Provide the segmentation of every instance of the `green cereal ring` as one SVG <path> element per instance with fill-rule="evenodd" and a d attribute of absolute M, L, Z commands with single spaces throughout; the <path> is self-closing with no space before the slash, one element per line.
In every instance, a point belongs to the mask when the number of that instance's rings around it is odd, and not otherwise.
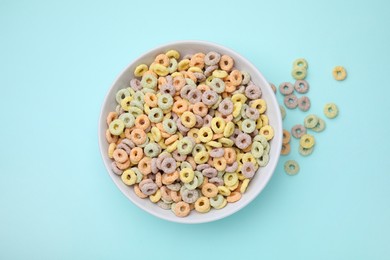
<path fill-rule="evenodd" d="M 166 110 L 172 107 L 173 103 L 173 99 L 171 95 L 167 94 L 162 94 L 162 95 L 158 97 L 158 105 L 162 110 Z"/>
<path fill-rule="evenodd" d="M 286 112 L 284 107 L 281 105 L 279 105 L 281 113 L 282 119 L 283 120 L 284 120 L 286 116 Z"/>
<path fill-rule="evenodd" d="M 310 148 L 305 148 L 300 145 L 299 146 L 299 152 L 302 156 L 306 156 L 310 155 L 313 151 L 314 150 L 314 146 Z"/>
<path fill-rule="evenodd" d="M 142 103 L 136 100 L 132 100 L 130 103 L 131 108 L 132 107 L 136 107 L 142 110 L 143 110 L 144 107 Z"/>
<path fill-rule="evenodd" d="M 255 130 L 256 124 L 254 120 L 249 119 L 245 119 L 242 123 L 242 131 L 249 134 L 250 133 L 251 133 Z"/>
<path fill-rule="evenodd" d="M 171 119 L 165 119 L 163 122 L 163 128 L 167 133 L 171 134 L 175 134 L 177 130 L 177 126 L 175 121 Z"/>
<path fill-rule="evenodd" d="M 118 135 L 122 134 L 124 129 L 125 125 L 123 121 L 119 119 L 116 119 L 112 121 L 109 126 L 109 130 L 112 135 Z"/>
<path fill-rule="evenodd" d="M 217 101 L 211 108 L 215 110 L 219 107 L 220 102 L 221 104 L 222 98 L 220 94 L 218 97 L 218 99 Z"/>
<path fill-rule="evenodd" d="M 331 119 L 335 118 L 338 114 L 338 109 L 336 105 L 337 104 L 331 103 L 327 103 L 329 104 L 326 104 L 324 108 L 324 112 L 325 116 L 329 118 L 330 119 Z"/>
<path fill-rule="evenodd" d="M 186 137 L 182 138 L 184 139 L 179 140 L 178 144 L 177 145 L 177 149 L 179 154 L 183 155 L 187 155 L 191 153 L 194 147 L 194 144 L 190 138 Z"/>
<path fill-rule="evenodd" d="M 213 78 L 211 82 L 210 81 L 210 85 L 211 89 L 218 93 L 220 93 L 224 92 L 225 88 L 225 84 L 222 79 L 218 78 Z"/>
<path fill-rule="evenodd" d="M 142 104 L 144 104 L 144 96 L 145 96 L 143 92 L 139 91 L 138 91 L 134 94 L 133 99 L 133 101 L 137 101 L 141 103 Z"/>
<path fill-rule="evenodd" d="M 242 76 L 242 80 L 241 84 L 244 85 L 248 84 L 249 83 L 251 78 L 249 73 L 245 71 L 241 71 Z"/>
<path fill-rule="evenodd" d="M 264 152 L 262 156 L 261 157 L 256 159 L 256 160 L 259 165 L 260 166 L 264 167 L 265 166 L 268 164 L 269 160 L 269 154 L 265 152 Z"/>
<path fill-rule="evenodd" d="M 143 111 L 137 107 L 130 107 L 128 112 L 134 116 L 136 119 L 139 115 L 143 114 Z"/>
<path fill-rule="evenodd" d="M 186 78 L 185 81 L 186 81 L 186 85 L 189 85 L 195 88 L 197 87 L 196 83 L 191 79 L 190 78 Z"/>
<path fill-rule="evenodd" d="M 226 138 L 222 137 L 224 138 L 220 138 L 219 137 L 218 142 L 222 144 L 223 147 L 232 147 L 234 143 L 233 140 L 229 139 L 230 138 Z"/>
<path fill-rule="evenodd" d="M 197 177 L 195 176 L 193 180 L 191 182 L 187 183 L 186 183 L 183 185 L 187 188 L 186 189 L 190 190 L 194 190 L 199 186 L 199 182 Z"/>
<path fill-rule="evenodd" d="M 135 120 L 135 118 L 132 114 L 128 113 L 124 113 L 119 116 L 119 119 L 123 121 L 126 128 L 132 128 L 130 127 L 134 126 Z"/>
<path fill-rule="evenodd" d="M 144 74 L 141 81 L 141 85 L 143 88 L 147 88 L 154 89 L 157 85 L 157 79 L 154 75 L 147 73 L 148 74 Z"/>
<path fill-rule="evenodd" d="M 154 89 L 144 88 L 140 91 L 144 94 L 149 93 L 157 94 L 156 93 L 156 91 Z"/>
<path fill-rule="evenodd" d="M 175 58 L 171 58 L 169 61 L 168 70 L 168 72 L 172 74 L 173 72 L 177 71 L 178 62 L 177 61 Z"/>
<path fill-rule="evenodd" d="M 317 125 L 318 121 L 318 117 L 312 114 L 310 115 L 308 115 L 304 120 L 304 125 L 306 128 L 310 128 L 310 129 L 315 127 Z"/>
<path fill-rule="evenodd" d="M 304 67 L 302 68 L 308 69 L 308 64 L 306 60 L 302 58 L 297 58 L 299 59 L 294 60 L 293 64 L 293 68 L 298 67 L 302 67 L 300 68 Z"/>
<path fill-rule="evenodd" d="M 147 144 L 148 146 L 150 139 L 149 141 L 149 137 L 146 137 L 146 139 L 144 143 L 136 146 L 139 146 L 137 147 L 144 148 Z"/>
<path fill-rule="evenodd" d="M 295 175 L 299 172 L 300 168 L 297 162 L 293 160 L 289 160 L 285 162 L 284 167 L 285 172 L 289 175 Z"/>
<path fill-rule="evenodd" d="M 255 141 L 256 142 L 253 142 L 251 150 L 252 155 L 256 158 L 260 158 L 263 154 L 264 153 L 264 149 L 263 145 L 259 142 Z"/>
<path fill-rule="evenodd" d="M 152 108 L 149 113 L 148 117 L 150 121 L 154 123 L 158 123 L 162 121 L 164 116 L 163 113 L 162 109 L 158 108 Z"/>
<path fill-rule="evenodd" d="M 189 162 L 185 161 L 183 161 L 180 166 L 180 169 L 188 168 L 193 169 L 191 164 Z"/>
<path fill-rule="evenodd" d="M 195 157 L 195 155 L 201 152 L 206 151 L 206 147 L 202 144 L 196 144 L 193 149 L 192 154 L 193 157 Z"/>
<path fill-rule="evenodd" d="M 294 67 L 291 73 L 292 77 L 297 80 L 301 80 L 305 78 L 307 73 L 306 69 L 303 67 Z"/>
<path fill-rule="evenodd" d="M 131 170 L 136 173 L 137 178 L 136 183 L 140 183 L 143 179 L 143 175 L 144 176 L 137 167 L 132 167 Z"/>
<path fill-rule="evenodd" d="M 116 94 L 116 100 L 118 104 L 121 104 L 121 101 L 125 98 L 131 95 L 130 94 L 130 93 L 128 89 L 120 89 Z"/>
<path fill-rule="evenodd" d="M 223 201 L 224 201 L 224 197 L 220 194 L 219 193 L 216 197 L 210 198 L 210 204 L 213 208 L 217 208 L 222 205 Z"/>
<path fill-rule="evenodd" d="M 270 145 L 268 141 L 267 142 L 264 147 L 264 152 L 268 154 L 269 154 L 270 149 Z"/>
<path fill-rule="evenodd" d="M 204 177 L 200 171 L 194 171 L 195 176 L 198 180 L 198 187 L 202 185 L 204 180 Z"/>
<path fill-rule="evenodd" d="M 269 143 L 268 142 L 265 136 L 264 136 L 260 134 L 256 135 L 253 139 L 253 142 L 259 142 L 264 146 L 262 147 L 267 147 L 265 146 Z"/>
<path fill-rule="evenodd" d="M 246 114 L 246 112 L 249 107 L 247 104 L 243 104 L 241 107 L 241 109 L 240 114 L 242 118 L 247 119 L 248 117 Z"/>
<path fill-rule="evenodd" d="M 161 150 L 160 146 L 157 144 L 153 142 L 149 142 L 144 148 L 144 153 L 146 156 L 151 158 L 156 157 L 160 154 Z"/>
<path fill-rule="evenodd" d="M 319 118 L 318 117 L 318 122 L 316 126 L 311 129 L 312 130 L 316 132 L 321 132 L 325 129 L 326 125 L 325 121 L 323 119 Z"/>

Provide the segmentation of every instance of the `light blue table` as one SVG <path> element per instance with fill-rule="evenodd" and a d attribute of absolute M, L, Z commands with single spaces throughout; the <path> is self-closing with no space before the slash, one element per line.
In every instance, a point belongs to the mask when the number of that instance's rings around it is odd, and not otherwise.
<path fill-rule="evenodd" d="M 390 259 L 390 204 L 389 113 L 390 29 L 389 3 L 385 1 L 322 1 L 263 1 L 256 4 L 246 0 L 224 5 L 221 1 L 201 1 L 185 4 L 181 1 L 135 2 L 126 1 L 104 4 L 94 1 L 67 1 L 61 4 L 50 1 L 20 1 L 2 0 L 0 4 L 0 137 L 0 259 L 170 259 L 299 259 Z M 316 135 L 317 143 L 314 154 L 307 158 L 300 157 L 295 150 L 289 156 L 281 158 L 278 168 L 268 186 L 255 201 L 237 214 L 217 222 L 192 226 L 170 223 L 146 214 L 128 201 L 112 183 L 101 161 L 97 141 L 97 123 L 101 104 L 108 88 L 123 68 L 140 54 L 160 44 L 182 39 L 192 39 L 213 41 L 234 49 L 248 58 L 275 84 L 292 79 L 290 73 L 292 60 L 304 56 L 309 62 L 310 97 L 312 101 L 311 113 L 321 114 L 324 103 L 334 100 L 340 107 L 340 116 L 333 120 L 327 120 L 327 131 Z M 289 158 L 299 160 L 302 169 L 296 177 L 286 176 L 282 165 Z M 331 71 L 334 65 L 344 65 L 349 72 L 347 80 L 339 83 L 332 79 Z M 287 130 L 306 115 L 299 111 L 290 111 L 284 123 Z"/>

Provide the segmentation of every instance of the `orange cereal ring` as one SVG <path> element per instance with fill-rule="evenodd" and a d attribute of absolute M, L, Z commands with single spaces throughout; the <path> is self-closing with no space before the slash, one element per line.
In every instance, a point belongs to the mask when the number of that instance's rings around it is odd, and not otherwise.
<path fill-rule="evenodd" d="M 283 142 L 282 146 L 281 155 L 288 155 L 290 152 L 291 148 L 289 143 L 284 144 Z"/>
<path fill-rule="evenodd" d="M 187 112 L 188 107 L 188 103 L 184 100 L 180 99 L 182 100 L 176 100 L 178 101 L 174 102 L 172 109 L 173 112 L 179 115 L 185 112 L 186 110 Z"/>
<path fill-rule="evenodd" d="M 150 107 L 157 107 L 158 103 L 158 100 L 156 95 L 152 93 L 149 92 L 144 95 L 144 100 L 146 104 Z"/>
<path fill-rule="evenodd" d="M 138 184 L 134 185 L 134 191 L 137 196 L 143 199 L 148 197 L 148 195 L 146 195 L 143 193 L 142 192 L 140 189 Z"/>
<path fill-rule="evenodd" d="M 116 143 L 118 139 L 118 136 L 116 136 L 112 135 L 110 131 L 109 130 L 108 128 L 106 131 L 106 139 L 108 142 L 109 143 Z"/>
<path fill-rule="evenodd" d="M 199 57 L 203 59 L 204 59 L 205 55 L 204 53 L 200 52 L 199 53 L 195 53 L 192 57 L 198 58 Z"/>
<path fill-rule="evenodd" d="M 145 157 L 141 159 L 138 164 L 138 168 L 142 174 L 147 175 L 151 173 L 151 158 L 147 157 Z"/>
<path fill-rule="evenodd" d="M 147 115 L 143 114 L 140 115 L 136 118 L 135 123 L 136 128 L 144 130 L 148 128 L 150 125 L 150 121 Z"/>
<path fill-rule="evenodd" d="M 224 157 L 220 157 L 218 158 L 214 158 L 213 160 L 213 164 L 214 168 L 218 171 L 223 171 L 225 170 L 227 165 L 226 160 Z"/>
<path fill-rule="evenodd" d="M 208 183 L 208 178 L 206 177 L 205 176 L 202 183 L 199 187 L 200 189 L 206 184 Z"/>
<path fill-rule="evenodd" d="M 179 136 L 177 135 L 174 135 L 170 136 L 170 137 L 166 139 L 164 143 L 167 145 L 169 145 L 173 143 L 177 140 L 178 140 Z"/>
<path fill-rule="evenodd" d="M 130 138 L 136 145 L 140 145 L 145 143 L 147 135 L 146 134 L 143 130 L 137 128 L 133 130 L 130 135 Z"/>
<path fill-rule="evenodd" d="M 113 153 L 113 157 L 116 162 L 123 163 L 127 161 L 128 159 L 128 155 L 125 150 L 121 149 L 115 149 Z"/>
<path fill-rule="evenodd" d="M 161 131 L 161 136 L 164 138 L 170 138 L 172 135 L 168 133 L 164 132 L 166 131 Z"/>
<path fill-rule="evenodd" d="M 229 77 L 229 80 L 232 85 L 235 86 L 239 86 L 241 84 L 242 80 L 242 73 L 238 70 L 234 70 L 230 73 Z"/>
<path fill-rule="evenodd" d="M 220 139 L 218 138 L 223 138 L 224 137 L 223 133 L 219 133 L 221 134 L 214 134 L 212 139 L 215 140 Z"/>
<path fill-rule="evenodd" d="M 252 146 L 252 144 L 250 145 L 246 148 L 241 150 L 244 152 L 247 153 L 247 152 L 251 152 Z"/>
<path fill-rule="evenodd" d="M 226 198 L 227 202 L 232 203 L 233 203 L 241 199 L 241 193 L 237 191 L 234 191 Z"/>
<path fill-rule="evenodd" d="M 160 76 L 158 79 L 157 84 L 158 82 L 158 89 L 162 88 L 160 87 L 167 84 L 167 81 L 165 77 Z"/>
<path fill-rule="evenodd" d="M 178 202 L 182 200 L 181 196 L 179 191 L 175 191 L 171 190 L 170 194 L 173 201 L 177 203 Z"/>
<path fill-rule="evenodd" d="M 290 137 L 291 139 L 290 133 L 286 130 L 284 128 L 283 132 L 283 136 L 282 143 L 285 144 L 289 143 L 290 141 Z"/>
<path fill-rule="evenodd" d="M 125 130 L 125 137 L 129 139 L 131 139 L 131 135 L 130 134 L 132 130 L 133 129 L 127 128 Z"/>
<path fill-rule="evenodd" d="M 160 172 L 158 172 L 155 176 L 155 181 L 156 185 L 160 188 L 162 187 L 162 176 Z"/>
<path fill-rule="evenodd" d="M 175 88 L 176 91 L 180 91 L 182 87 L 186 84 L 186 82 L 183 76 L 178 76 L 174 77 L 172 84 Z"/>
<path fill-rule="evenodd" d="M 193 72 L 187 71 L 186 71 L 184 75 L 186 79 L 187 78 L 191 79 L 193 82 L 197 83 L 195 82 L 197 82 L 197 78 L 195 76 Z"/>
<path fill-rule="evenodd" d="M 211 183 L 206 183 L 208 184 L 204 184 L 201 189 L 202 194 L 207 197 L 210 198 L 217 196 L 218 192 L 218 190 L 217 186 Z"/>
<path fill-rule="evenodd" d="M 181 201 L 177 203 L 174 209 L 174 212 L 176 216 L 181 217 L 187 217 L 185 216 L 189 215 L 191 208 L 190 210 L 190 205 L 188 203 Z"/>
<path fill-rule="evenodd" d="M 111 125 L 109 124 L 114 120 L 118 118 L 118 114 L 115 112 L 110 112 L 107 117 L 106 119 L 107 125 Z"/>
<path fill-rule="evenodd" d="M 231 93 L 235 91 L 236 90 L 236 86 L 235 86 L 231 83 L 230 82 L 226 82 L 225 85 L 225 90 L 227 93 Z"/>
<path fill-rule="evenodd" d="M 211 89 L 210 88 L 208 85 L 204 84 L 201 84 L 197 86 L 197 89 L 201 91 L 202 92 L 204 92 Z"/>
<path fill-rule="evenodd" d="M 124 170 L 128 169 L 130 166 L 130 160 L 128 160 L 123 163 L 116 162 L 116 165 L 119 169 Z"/>
<path fill-rule="evenodd" d="M 233 115 L 229 114 L 231 115 L 221 115 L 221 118 L 227 123 L 232 121 L 233 119 Z"/>
<path fill-rule="evenodd" d="M 163 173 L 162 176 L 162 182 L 163 184 L 168 185 L 174 183 L 179 177 L 179 173 L 180 172 L 176 171 L 172 173 Z"/>
<path fill-rule="evenodd" d="M 193 105 L 193 110 L 194 114 L 198 115 L 202 117 L 206 116 L 208 112 L 208 107 L 203 103 L 202 102 L 198 102 Z"/>
<path fill-rule="evenodd" d="M 237 157 L 236 152 L 233 148 L 227 147 L 229 148 L 225 148 L 224 157 L 226 161 L 226 163 L 230 165 L 231 164 L 233 164 L 236 160 Z"/>
<path fill-rule="evenodd" d="M 193 55 L 190 61 L 190 67 L 200 67 L 198 68 L 203 69 L 205 65 L 204 60 L 204 58 L 197 56 Z"/>
<path fill-rule="evenodd" d="M 190 157 L 187 157 L 186 161 L 190 163 L 193 169 L 195 169 L 197 165 L 193 157 L 192 156 L 188 156 Z"/>
<path fill-rule="evenodd" d="M 169 65 L 169 59 L 167 55 L 163 54 L 158 54 L 160 55 L 157 55 L 154 61 L 155 63 L 160 64 L 166 67 L 170 66 Z"/>
<path fill-rule="evenodd" d="M 139 147 L 134 147 L 136 148 L 131 149 L 130 156 L 130 161 L 133 163 L 137 163 L 142 159 L 144 154 L 143 153 L 143 149 Z"/>
<path fill-rule="evenodd" d="M 222 70 L 229 71 L 233 68 L 234 64 L 234 62 L 232 58 L 230 56 L 226 55 L 222 55 L 220 59 L 219 65 Z"/>

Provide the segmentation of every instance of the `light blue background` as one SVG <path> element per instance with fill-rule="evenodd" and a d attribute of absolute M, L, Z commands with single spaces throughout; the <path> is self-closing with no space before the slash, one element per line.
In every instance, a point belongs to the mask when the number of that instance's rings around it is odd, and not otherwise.
<path fill-rule="evenodd" d="M 389 113 L 390 29 L 389 4 L 384 1 L 242 1 L 198 1 L 186 3 L 182 1 L 119 1 L 104 4 L 97 1 L 67 1 L 61 4 L 50 1 L 21 1 L 1 0 L 0 5 L 0 216 L 0 259 L 160 259 L 317 259 L 390 259 L 390 206 Z M 309 62 L 308 80 L 311 85 L 309 96 L 312 101 L 311 113 L 322 115 L 323 104 L 332 100 L 340 106 L 340 116 L 333 120 L 326 120 L 328 130 L 316 135 L 317 143 L 314 154 L 306 159 L 298 156 L 296 139 L 292 143 L 292 154 L 281 159 L 273 178 L 259 197 L 243 210 L 223 220 L 201 225 L 181 225 L 160 220 L 140 210 L 124 197 L 109 178 L 100 157 L 97 139 L 97 124 L 102 101 L 112 82 L 127 64 L 146 51 L 163 43 L 185 39 L 209 40 L 230 47 L 251 60 L 263 73 L 267 79 L 277 85 L 283 81 L 292 81 L 290 74 L 292 60 L 304 56 Z M 289 158 L 298 160 L 302 169 L 296 177 L 286 176 L 282 165 Z M 339 83 L 332 79 L 331 70 L 336 65 L 344 65 L 349 72 L 347 80 Z M 304 118 L 305 112 L 289 111 L 284 125 L 287 129 Z"/>

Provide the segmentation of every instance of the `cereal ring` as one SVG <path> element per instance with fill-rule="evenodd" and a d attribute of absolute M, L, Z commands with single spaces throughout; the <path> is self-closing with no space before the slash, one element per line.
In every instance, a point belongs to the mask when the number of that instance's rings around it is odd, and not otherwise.
<path fill-rule="evenodd" d="M 170 119 L 165 119 L 163 122 L 163 127 L 164 131 L 170 134 L 175 134 L 177 130 L 177 125 L 174 120 Z"/>
<path fill-rule="evenodd" d="M 226 55 L 222 55 L 220 59 L 219 64 L 220 68 L 226 71 L 230 71 L 233 67 L 234 65 L 234 61 L 230 56 Z"/>
<path fill-rule="evenodd" d="M 281 111 L 282 119 L 283 120 L 284 120 L 286 116 L 286 112 L 283 106 L 279 105 L 280 111 Z"/>
<path fill-rule="evenodd" d="M 244 119 L 246 120 L 242 121 L 241 127 L 243 132 L 248 134 L 253 132 L 255 129 L 256 128 L 256 124 L 254 120 L 248 119 Z"/>
<path fill-rule="evenodd" d="M 263 154 L 264 152 L 264 148 L 262 144 L 260 142 L 254 141 L 252 144 L 251 151 L 252 155 L 256 158 L 260 158 Z"/>
<path fill-rule="evenodd" d="M 170 174 L 175 172 L 176 170 L 176 162 L 173 158 L 169 157 L 165 157 L 161 162 L 161 165 L 160 169 L 165 173 L 166 173 Z"/>
<path fill-rule="evenodd" d="M 150 158 L 157 157 L 161 150 L 160 145 L 159 147 L 157 143 L 152 142 L 148 144 L 144 147 L 144 154 Z"/>
<path fill-rule="evenodd" d="M 314 150 L 314 146 L 310 148 L 305 148 L 300 145 L 299 147 L 299 151 L 298 149 L 299 153 L 303 156 L 307 156 L 310 155 L 313 151 Z"/>
<path fill-rule="evenodd" d="M 303 125 L 298 124 L 294 126 L 293 126 L 291 130 L 291 134 L 294 135 L 292 136 L 298 139 L 302 137 L 305 133 L 306 135 L 307 130 L 306 129 Z"/>
<path fill-rule="evenodd" d="M 120 169 L 118 167 L 116 162 L 112 162 L 111 164 L 111 168 L 112 170 L 115 174 L 120 176 L 121 174 L 122 176 L 123 171 Z"/>
<path fill-rule="evenodd" d="M 161 54 L 157 55 L 154 61 L 156 62 L 154 63 L 160 64 L 166 67 L 169 65 L 169 57 L 165 54 Z"/>
<path fill-rule="evenodd" d="M 179 154 L 183 155 L 187 155 L 191 153 L 193 153 L 192 152 L 194 145 L 194 144 L 189 137 L 185 137 L 179 141 L 177 145 L 177 150 Z"/>
<path fill-rule="evenodd" d="M 306 69 L 303 67 L 294 67 L 291 73 L 292 77 L 297 80 L 301 80 L 305 78 L 307 73 Z"/>
<path fill-rule="evenodd" d="M 172 96 L 171 96 L 167 94 L 163 94 L 158 97 L 158 106 L 163 110 L 165 110 L 171 108 L 173 104 L 173 100 Z"/>
<path fill-rule="evenodd" d="M 272 127 L 270 125 L 266 125 L 262 127 L 259 132 L 260 132 L 260 135 L 263 135 L 266 139 L 268 141 L 272 139 L 274 135 L 274 131 Z"/>
<path fill-rule="evenodd" d="M 331 103 L 329 103 L 324 106 L 324 112 L 325 116 L 329 118 L 330 119 L 331 119 L 335 118 L 338 114 L 338 109 L 336 105 L 337 104 Z"/>
<path fill-rule="evenodd" d="M 251 105 L 249 106 L 258 110 L 260 114 L 262 114 L 266 111 L 267 107 L 266 102 L 262 99 L 258 99 L 254 100 L 249 103 Z M 246 114 L 246 111 L 245 112 Z"/>
<path fill-rule="evenodd" d="M 314 115 L 308 115 L 304 120 L 304 125 L 306 128 L 310 128 L 310 129 L 315 127 L 317 125 L 318 121 L 318 117 Z"/>
<path fill-rule="evenodd" d="M 134 171 L 130 170 L 126 170 L 126 172 L 125 170 L 121 176 L 121 178 L 124 183 L 129 186 L 134 185 L 136 183 L 137 177 Z"/>
<path fill-rule="evenodd" d="M 251 162 L 245 162 L 241 167 L 241 171 L 243 175 L 247 178 L 253 178 L 253 177 L 255 173 L 255 165 Z"/>
<path fill-rule="evenodd" d="M 138 164 L 138 168 L 142 174 L 147 175 L 151 173 L 151 158 L 147 157 L 145 157 L 141 159 Z M 145 191 L 144 193 L 146 194 Z"/>
<path fill-rule="evenodd" d="M 247 98 L 252 99 L 252 100 L 257 99 L 261 97 L 262 93 L 259 87 L 256 86 L 252 84 L 249 84 L 245 89 L 245 94 Z"/>
<path fill-rule="evenodd" d="M 277 90 L 274 84 L 269 82 L 269 84 L 272 89 L 274 93 L 275 95 L 277 91 Z"/>
<path fill-rule="evenodd" d="M 233 104 L 231 100 L 229 99 L 223 99 L 225 100 L 221 101 L 218 107 L 218 111 L 223 115 L 228 115 L 232 114 L 233 110 Z"/>
<path fill-rule="evenodd" d="M 187 98 L 191 104 L 193 104 L 197 103 L 201 101 L 202 95 L 201 91 L 195 88 L 196 89 L 192 89 L 187 95 Z"/>
<path fill-rule="evenodd" d="M 283 129 L 283 136 L 282 143 L 285 144 L 290 142 L 290 134 L 287 130 Z"/>
<path fill-rule="evenodd" d="M 124 113 L 119 116 L 119 120 L 122 120 L 126 128 L 130 128 L 134 126 L 135 123 L 135 119 L 133 115 L 129 113 Z"/>
<path fill-rule="evenodd" d="M 337 81 L 341 81 L 345 79 L 347 75 L 345 68 L 341 66 L 338 66 L 334 67 L 334 68 L 332 72 L 333 76 Z"/>
<path fill-rule="evenodd" d="M 218 64 L 220 60 L 221 56 L 220 54 L 212 51 L 212 52 L 207 53 L 204 58 L 204 61 L 206 65 L 211 66 Z"/>
<path fill-rule="evenodd" d="M 141 81 L 137 79 L 133 78 L 135 79 L 130 80 L 130 85 L 131 89 L 135 90 L 133 91 L 138 91 L 142 89 L 143 88 L 141 84 Z"/>
<path fill-rule="evenodd" d="M 249 119 L 256 121 L 260 116 L 260 114 L 258 110 L 254 108 L 251 107 L 246 109 L 245 114 Z M 240 104 L 239 102 L 238 104 Z"/>
<path fill-rule="evenodd" d="M 187 111 L 188 107 L 188 103 L 184 100 L 178 100 L 173 104 L 172 111 L 177 114 L 180 115 L 186 111 Z"/>
<path fill-rule="evenodd" d="M 236 146 L 240 149 L 244 149 L 248 147 L 251 143 L 251 138 L 248 134 L 244 133 L 240 133 L 235 140 L 235 142 Z"/>
<path fill-rule="evenodd" d="M 311 128 L 311 130 L 317 132 L 321 132 L 325 129 L 326 125 L 324 120 L 320 118 L 318 118 L 318 122 L 315 127 Z"/>
<path fill-rule="evenodd" d="M 296 175 L 299 171 L 300 168 L 297 162 L 293 160 L 289 160 L 285 162 L 284 167 L 285 172 L 289 175 Z"/>
<path fill-rule="evenodd" d="M 154 89 L 157 85 L 157 79 L 154 75 L 150 74 L 144 74 L 141 81 L 141 85 L 143 88 L 147 88 Z"/>
<path fill-rule="evenodd" d="M 128 89 L 124 88 L 125 89 L 120 89 L 116 94 L 116 100 L 119 105 L 124 98 L 125 100 L 125 98 L 130 96 L 130 93 Z"/>
<path fill-rule="evenodd" d="M 282 144 L 281 155 L 288 155 L 290 153 L 291 147 L 289 143 L 284 144 L 284 143 Z"/>
<path fill-rule="evenodd" d="M 294 87 L 297 92 L 303 94 L 308 92 L 309 90 L 309 85 L 307 81 L 305 80 L 296 80 L 295 84 L 294 82 Z"/>
<path fill-rule="evenodd" d="M 214 78 L 218 78 L 222 79 L 227 77 L 229 75 L 226 71 L 222 70 L 214 70 L 212 74 L 212 75 Z"/>
<path fill-rule="evenodd" d="M 314 136 L 313 136 L 309 134 L 306 134 L 302 136 L 300 140 L 300 145 L 304 148 L 308 149 L 314 146 L 315 142 Z"/>
<path fill-rule="evenodd" d="M 180 180 L 184 183 L 190 183 L 194 178 L 195 177 L 194 172 L 191 168 L 184 168 L 180 170 L 179 175 Z"/>
<path fill-rule="evenodd" d="M 135 121 L 135 124 L 136 128 L 144 130 L 148 128 L 150 125 L 150 121 L 147 115 L 143 114 L 139 116 L 138 116 Z"/>
<path fill-rule="evenodd" d="M 311 105 L 310 100 L 307 96 L 303 96 L 298 99 L 298 106 L 300 110 L 305 112 L 309 110 Z"/>
<path fill-rule="evenodd" d="M 236 191 L 235 191 L 231 193 L 231 195 L 226 198 L 227 202 L 232 203 L 233 203 L 241 199 L 241 195 L 242 196 L 240 192 Z"/>
<path fill-rule="evenodd" d="M 216 134 L 220 134 L 224 132 L 224 129 L 226 124 L 224 120 L 220 117 L 216 117 L 211 120 L 211 128 Z"/>
<path fill-rule="evenodd" d="M 174 208 L 174 212 L 176 216 L 181 217 L 185 217 L 189 215 L 191 209 L 190 208 L 189 204 L 185 202 L 181 201 L 180 201 L 178 202 L 177 202 Z"/>
<path fill-rule="evenodd" d="M 184 189 L 183 192 L 180 193 L 180 195 L 183 201 L 187 203 L 194 203 L 199 197 L 199 192 L 196 190 L 192 190 Z"/>
<path fill-rule="evenodd" d="M 289 95 L 293 93 L 294 91 L 294 86 L 289 82 L 284 82 L 279 85 L 279 90 L 281 94 L 287 96 L 285 95 Z"/>
<path fill-rule="evenodd" d="M 210 154 L 210 156 L 214 158 L 219 157 L 220 157 L 224 156 L 225 150 L 222 148 L 215 148 L 211 150 L 209 154 Z"/>
<path fill-rule="evenodd" d="M 162 121 L 163 119 L 163 110 L 162 112 L 161 108 L 152 108 L 149 112 L 149 113 L 148 117 L 151 122 L 154 123 L 158 123 Z"/>
<path fill-rule="evenodd" d="M 296 96 L 293 94 L 289 94 L 291 95 L 285 96 L 284 101 L 285 106 L 290 109 L 292 109 L 296 108 L 298 104 L 298 100 Z"/>
<path fill-rule="evenodd" d="M 226 162 L 225 158 L 221 157 L 217 158 L 214 158 L 213 161 L 213 165 L 217 171 L 223 171 L 225 170 L 227 165 Z"/>
<path fill-rule="evenodd" d="M 165 94 L 167 94 L 173 96 L 175 95 L 176 91 L 175 87 L 173 85 L 165 84 L 166 85 L 162 85 L 160 89 L 160 93 Z M 157 102 L 156 103 L 157 105 Z"/>
<path fill-rule="evenodd" d="M 130 137 L 131 141 L 133 141 L 136 145 L 140 145 L 145 143 L 147 137 L 145 132 L 143 130 L 139 129 L 133 129 L 131 133 L 130 132 Z"/>
<path fill-rule="evenodd" d="M 213 134 L 213 133 L 210 127 L 202 127 L 198 132 L 198 137 L 201 142 L 206 143 L 212 140 Z"/>
<path fill-rule="evenodd" d="M 214 197 L 218 194 L 218 190 L 217 186 L 211 183 L 207 183 L 203 185 L 201 191 L 204 196 L 209 198 Z"/>
<path fill-rule="evenodd" d="M 302 67 L 306 69 L 308 68 L 308 64 L 306 60 L 303 58 L 299 58 L 295 60 L 294 59 L 293 66 L 294 67 Z"/>
<path fill-rule="evenodd" d="M 179 177 L 179 173 L 176 171 L 172 172 L 174 173 L 166 173 L 162 174 L 162 183 L 166 185 L 168 185 L 174 183 Z"/>
<path fill-rule="evenodd" d="M 180 119 L 183 125 L 188 128 L 192 128 L 196 123 L 196 118 L 194 114 L 190 112 L 186 111 L 181 115 Z"/>
<path fill-rule="evenodd" d="M 205 105 L 210 106 L 215 105 L 218 100 L 218 95 L 215 91 L 211 90 L 206 90 L 202 95 L 202 101 Z"/>
<path fill-rule="evenodd" d="M 116 119 L 112 121 L 109 126 L 109 130 L 112 135 L 116 135 L 117 136 L 123 133 L 124 128 L 125 126 L 123 121 L 119 119 Z"/>
<path fill-rule="evenodd" d="M 116 162 L 123 163 L 127 161 L 128 159 L 128 155 L 125 150 L 121 149 L 115 149 L 113 153 L 113 157 Z"/>
<path fill-rule="evenodd" d="M 142 77 L 147 70 L 148 72 L 148 66 L 145 64 L 140 64 L 142 65 L 138 65 L 134 71 L 134 76 L 138 77 Z"/>
<path fill-rule="evenodd" d="M 137 163 L 142 159 L 144 154 L 143 153 L 143 152 L 142 148 L 138 147 L 136 147 L 132 149 L 129 156 L 130 160 L 133 164 Z"/>
<path fill-rule="evenodd" d="M 216 92 L 218 93 L 222 93 L 225 89 L 225 85 L 224 81 L 219 78 L 213 78 L 210 83 L 210 88 Z"/>

